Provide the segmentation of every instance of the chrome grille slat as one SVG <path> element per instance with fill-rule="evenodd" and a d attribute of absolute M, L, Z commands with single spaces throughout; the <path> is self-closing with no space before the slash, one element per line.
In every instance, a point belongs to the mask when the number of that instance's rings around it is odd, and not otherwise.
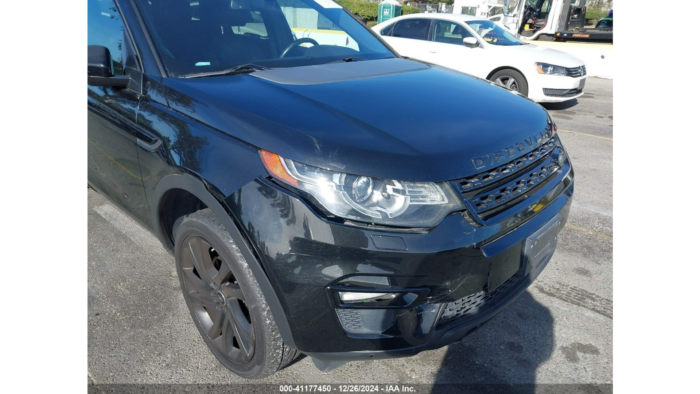
<path fill-rule="evenodd" d="M 579 67 L 565 68 L 566 70 L 567 76 L 574 77 L 578 77 L 585 76 L 586 74 L 586 69 L 585 65 L 583 65 Z"/>

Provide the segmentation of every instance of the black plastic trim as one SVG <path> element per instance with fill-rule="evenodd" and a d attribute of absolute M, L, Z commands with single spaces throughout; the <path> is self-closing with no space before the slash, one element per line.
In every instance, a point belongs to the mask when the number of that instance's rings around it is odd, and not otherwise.
<path fill-rule="evenodd" d="M 135 43 L 134 36 L 131 29 L 129 25 L 128 18 L 126 18 L 124 14 L 125 14 L 119 1 L 115 1 L 115 4 L 118 9 L 121 18 L 126 30 L 126 35 L 130 42 L 129 43 L 135 52 L 138 63 L 140 70 L 138 70 L 143 72 L 144 68 L 143 61 L 142 63 L 141 55 L 136 44 Z"/>
<path fill-rule="evenodd" d="M 169 191 L 175 189 L 182 189 L 192 194 L 201 200 L 217 216 L 239 248 L 243 256 L 248 263 L 263 293 L 272 313 L 284 343 L 292 349 L 296 349 L 290 327 L 283 308 L 268 278 L 259 261 L 250 249 L 249 244 L 243 236 L 225 208 L 204 185 L 203 181 L 188 174 L 177 175 L 176 174 L 165 176 L 159 183 L 154 192 L 152 201 L 159 202 L 151 205 L 152 215 L 152 224 L 157 236 L 167 249 L 172 249 L 172 243 L 165 232 L 160 220 L 159 214 L 162 198 Z"/>
<path fill-rule="evenodd" d="M 131 6 L 140 26 L 144 36 L 145 37 L 152 54 L 160 73 L 160 77 L 166 77 L 167 74 L 157 51 L 143 20 L 140 11 L 133 0 L 130 1 Z"/>
<path fill-rule="evenodd" d="M 130 80 L 130 77 L 118 76 L 105 77 L 101 76 L 88 76 L 87 82 L 88 86 L 109 86 L 117 88 L 126 88 Z"/>

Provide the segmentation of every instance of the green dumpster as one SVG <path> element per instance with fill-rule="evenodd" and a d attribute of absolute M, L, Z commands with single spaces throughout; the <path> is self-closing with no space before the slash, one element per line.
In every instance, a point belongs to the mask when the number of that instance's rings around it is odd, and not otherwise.
<path fill-rule="evenodd" d="M 379 4 L 378 11 L 378 24 L 388 20 L 401 15 L 401 11 L 402 5 L 395 0 L 384 0 Z"/>

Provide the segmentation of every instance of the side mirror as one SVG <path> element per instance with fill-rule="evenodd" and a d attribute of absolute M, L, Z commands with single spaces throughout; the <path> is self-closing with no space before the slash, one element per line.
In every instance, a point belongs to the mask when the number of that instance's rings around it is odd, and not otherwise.
<path fill-rule="evenodd" d="M 93 86 L 101 86 L 126 87 L 129 81 L 129 77 L 118 76 L 114 76 L 112 70 L 112 63 L 109 50 L 105 46 L 88 45 L 88 85 Z"/>
<path fill-rule="evenodd" d="M 475 37 L 465 37 L 463 40 L 464 45 L 470 48 L 478 47 L 480 45 Z"/>

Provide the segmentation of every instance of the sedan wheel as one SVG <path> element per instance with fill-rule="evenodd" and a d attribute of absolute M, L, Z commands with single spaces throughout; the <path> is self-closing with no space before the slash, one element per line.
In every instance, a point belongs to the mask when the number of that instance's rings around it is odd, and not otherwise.
<path fill-rule="evenodd" d="M 527 97 L 528 95 L 528 83 L 523 75 L 514 69 L 503 69 L 490 76 L 489 80 L 495 84 L 509 90 L 518 92 Z"/>
<path fill-rule="evenodd" d="M 495 82 L 498 85 L 506 88 L 510 90 L 519 91 L 518 88 L 518 84 L 517 82 L 513 77 L 509 76 L 502 76 L 504 77 L 497 78 Z"/>

